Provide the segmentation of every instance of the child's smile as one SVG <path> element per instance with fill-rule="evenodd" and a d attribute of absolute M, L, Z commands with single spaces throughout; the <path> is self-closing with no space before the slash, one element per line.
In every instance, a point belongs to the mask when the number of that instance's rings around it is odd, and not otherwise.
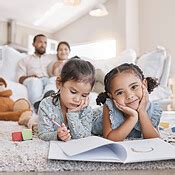
<path fill-rule="evenodd" d="M 137 109 L 139 104 L 139 99 L 134 99 L 136 100 L 133 100 L 129 102 L 124 103 L 127 104 L 125 105 L 133 109 Z"/>

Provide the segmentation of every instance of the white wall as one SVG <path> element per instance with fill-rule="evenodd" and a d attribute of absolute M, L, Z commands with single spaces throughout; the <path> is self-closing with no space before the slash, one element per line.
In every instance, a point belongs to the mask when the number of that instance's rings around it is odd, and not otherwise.
<path fill-rule="evenodd" d="M 36 30 L 28 27 L 22 26 L 17 24 L 16 26 L 15 41 L 14 41 L 15 43 L 20 45 L 22 47 L 27 48 L 28 46 L 28 36 L 31 35 L 35 35 L 40 33 L 45 34 L 49 38 L 53 38 L 53 35 L 50 33 L 43 32 L 42 30 Z M 5 21 L 0 21 L 0 45 L 8 44 L 7 43 L 7 22 Z"/>
<path fill-rule="evenodd" d="M 138 0 L 108 0 L 105 4 L 106 7 L 109 13 L 109 15 L 104 17 L 92 17 L 88 15 L 87 15 L 83 17 L 79 20 L 75 22 L 64 28 L 56 33 L 55 33 L 54 37 L 58 40 L 65 40 L 69 42 L 74 44 L 77 43 L 85 43 L 97 41 L 107 39 L 112 39 L 110 38 L 116 39 L 117 43 L 116 54 L 118 54 L 122 51 L 128 48 L 132 48 L 136 50 L 137 52 L 139 51 L 138 26 Z"/>
<path fill-rule="evenodd" d="M 139 13 L 138 5 L 139 7 L 138 1 L 140 0 L 126 0 L 126 20 L 125 18 L 126 24 L 126 49 L 129 48 L 133 48 L 135 49 L 138 54 L 139 52 L 139 16 L 138 11 Z"/>
<path fill-rule="evenodd" d="M 146 51 L 154 49 L 157 45 L 161 45 L 166 47 L 172 55 L 172 60 L 174 64 L 175 60 L 175 10 L 175 1 L 173 0 L 141 0 L 139 6 L 139 12 L 140 20 L 139 18 L 140 30 L 139 28 L 140 36 L 139 34 L 140 40 L 140 53 L 142 53 Z M 172 63 L 171 74 L 173 75 L 175 72 L 175 70 Z"/>
<path fill-rule="evenodd" d="M 4 21 L 0 21 L 0 45 L 1 45 L 7 42 L 7 23 Z"/>
<path fill-rule="evenodd" d="M 56 33 L 55 33 L 54 37 L 58 39 L 59 40 L 65 40 L 71 43 L 85 43 L 114 38 L 117 42 L 117 52 L 119 52 L 125 48 L 125 21 L 124 23 L 125 15 L 125 0 L 109 0 L 105 5 L 109 13 L 109 15 L 108 16 L 100 17 L 93 17 L 89 15 L 87 15 L 83 17 L 79 20 L 75 22 L 64 28 Z"/>

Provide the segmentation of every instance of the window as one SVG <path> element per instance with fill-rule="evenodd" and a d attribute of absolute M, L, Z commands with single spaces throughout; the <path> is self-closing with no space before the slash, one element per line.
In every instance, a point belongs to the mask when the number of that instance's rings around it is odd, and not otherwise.
<path fill-rule="evenodd" d="M 116 57 L 116 40 L 112 39 L 110 40 L 108 40 L 96 42 L 92 43 L 76 45 L 71 47 L 71 50 L 70 57 L 75 56 L 75 55 L 85 57 L 96 60 L 101 59 L 106 59 Z"/>

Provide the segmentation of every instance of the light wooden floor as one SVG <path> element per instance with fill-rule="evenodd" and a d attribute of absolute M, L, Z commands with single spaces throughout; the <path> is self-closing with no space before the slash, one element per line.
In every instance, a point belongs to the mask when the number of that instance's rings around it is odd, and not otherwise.
<path fill-rule="evenodd" d="M 173 170 L 138 170 L 122 171 L 95 171 L 97 172 L 93 171 L 89 172 L 88 171 L 82 172 L 69 172 L 71 171 L 65 172 L 30 172 L 26 173 L 22 172 L 0 172 L 0 175 L 149 175 L 147 174 L 156 175 L 175 175 L 175 169 Z"/>

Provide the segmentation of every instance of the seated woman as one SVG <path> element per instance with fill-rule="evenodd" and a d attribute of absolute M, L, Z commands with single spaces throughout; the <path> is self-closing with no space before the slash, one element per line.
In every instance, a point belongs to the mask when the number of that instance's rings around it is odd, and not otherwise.
<path fill-rule="evenodd" d="M 62 68 L 65 63 L 68 59 L 70 51 L 70 46 L 66 41 L 63 41 L 59 42 L 59 43 L 57 47 L 57 59 L 50 63 L 48 67 L 48 73 L 50 77 L 55 76 L 59 76 Z"/>

